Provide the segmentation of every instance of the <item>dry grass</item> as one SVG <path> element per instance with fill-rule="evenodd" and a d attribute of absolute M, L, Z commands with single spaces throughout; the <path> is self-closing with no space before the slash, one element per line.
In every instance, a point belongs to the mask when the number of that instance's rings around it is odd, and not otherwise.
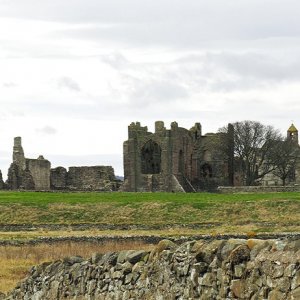
<path fill-rule="evenodd" d="M 72 230 L 72 228 L 64 230 L 54 230 L 40 229 L 32 231 L 26 231 L 0 232 L 0 240 L 5 241 L 25 241 L 48 237 L 54 238 L 67 237 L 114 237 L 118 236 L 122 237 L 131 236 L 167 236 L 172 237 L 191 236 L 207 234 L 211 235 L 226 234 L 244 234 L 251 238 L 260 233 L 283 233 L 300 232 L 299 222 L 291 222 L 287 216 L 280 224 L 276 223 L 277 220 L 272 219 L 265 223 L 255 222 L 249 222 L 249 220 L 243 224 L 240 219 L 235 221 L 219 223 L 211 223 L 195 226 L 194 228 L 174 225 L 159 229 L 137 229 L 139 228 L 128 230 L 103 230 L 94 228 L 86 230 Z"/>
<path fill-rule="evenodd" d="M 110 242 L 103 244 L 83 242 L 78 243 L 70 242 L 64 242 L 52 244 L 41 244 L 33 246 L 32 245 L 20 246 L 0 246 L 0 291 L 5 293 L 14 288 L 15 285 L 27 275 L 30 268 L 35 265 L 48 261 L 54 261 L 69 256 L 77 255 L 88 258 L 95 252 L 101 253 L 105 253 L 109 251 L 115 251 L 140 249 L 149 250 L 153 249 L 153 245 L 145 244 L 138 242 L 132 242 L 134 241 L 127 242 Z"/>

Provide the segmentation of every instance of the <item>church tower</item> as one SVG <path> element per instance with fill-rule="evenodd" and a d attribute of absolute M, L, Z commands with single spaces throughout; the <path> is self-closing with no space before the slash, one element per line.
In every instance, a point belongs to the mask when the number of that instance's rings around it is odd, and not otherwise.
<path fill-rule="evenodd" d="M 298 131 L 296 127 L 295 127 L 293 123 L 292 123 L 288 130 L 287 131 L 287 140 L 289 140 L 293 141 L 298 144 Z"/>

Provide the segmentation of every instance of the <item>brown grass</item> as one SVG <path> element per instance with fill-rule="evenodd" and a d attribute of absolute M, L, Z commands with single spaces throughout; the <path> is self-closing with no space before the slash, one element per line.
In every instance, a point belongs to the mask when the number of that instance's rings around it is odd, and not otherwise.
<path fill-rule="evenodd" d="M 94 252 L 103 253 L 110 251 L 132 250 L 139 249 L 150 250 L 154 247 L 151 245 L 132 241 L 128 242 L 109 242 L 102 244 L 83 242 L 78 243 L 72 242 L 64 242 L 52 244 L 39 244 L 34 246 L 30 245 L 22 246 L 0 246 L 0 291 L 5 293 L 14 288 L 17 283 L 25 277 L 32 266 L 40 264 L 47 261 L 54 261 L 69 256 L 78 255 L 88 259 Z"/>

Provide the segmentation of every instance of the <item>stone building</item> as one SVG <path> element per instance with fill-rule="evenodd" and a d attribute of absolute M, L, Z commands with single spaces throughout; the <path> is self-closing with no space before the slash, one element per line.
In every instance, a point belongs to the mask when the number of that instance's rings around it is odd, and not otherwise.
<path fill-rule="evenodd" d="M 155 122 L 155 133 L 150 132 L 138 122 L 130 124 L 128 128 L 128 140 L 124 142 L 123 148 L 124 170 L 124 183 L 122 189 L 125 191 L 173 191 L 192 192 L 200 190 L 210 190 L 214 188 L 218 185 L 227 185 L 233 183 L 233 148 L 225 160 L 224 156 L 216 145 L 221 141 L 221 134 L 206 133 L 206 135 L 202 135 L 201 123 L 197 123 L 189 130 L 178 126 L 177 122 L 171 122 L 171 129 L 166 129 L 162 120 Z"/>
<path fill-rule="evenodd" d="M 13 161 L 8 171 L 7 188 L 13 190 L 17 189 L 36 190 L 50 190 L 50 170 L 51 166 L 50 162 L 40 155 L 37 159 L 33 159 L 25 158 L 24 152 L 22 146 L 21 137 L 14 137 L 13 157 Z"/>

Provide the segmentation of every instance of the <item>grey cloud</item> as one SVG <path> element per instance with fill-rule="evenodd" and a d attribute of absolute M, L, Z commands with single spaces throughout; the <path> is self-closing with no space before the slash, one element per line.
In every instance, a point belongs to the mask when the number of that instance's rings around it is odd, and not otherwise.
<path fill-rule="evenodd" d="M 188 98 L 189 94 L 186 88 L 180 82 L 176 82 L 176 80 L 172 80 L 162 74 L 156 74 L 155 78 L 153 78 L 153 74 L 146 73 L 141 76 L 141 78 L 127 74 L 122 74 L 122 79 L 123 83 L 120 92 L 119 90 L 120 96 L 125 94 L 128 100 L 127 104 L 134 106 L 143 107 L 151 105 L 155 103 L 160 103 L 165 104 L 171 101 Z"/>
<path fill-rule="evenodd" d="M 66 88 L 73 91 L 80 92 L 80 90 L 81 90 L 79 85 L 76 81 L 69 77 L 62 77 L 57 81 L 59 89 L 60 88 Z"/>
<path fill-rule="evenodd" d="M 23 0 L 17 0 L 13 1 L 7 1 L 1 4 L 1 13 L 7 17 L 21 17 L 29 19 L 41 19 L 51 21 L 83 23 L 100 22 L 109 23 L 117 21 L 121 22 L 133 20 L 137 20 L 142 21 L 150 18 L 155 15 L 163 17 L 159 10 L 164 9 L 164 5 L 159 4 L 161 9 L 157 9 L 157 7 L 152 1 L 146 0 L 142 1 L 138 0 L 112 0 L 108 1 L 90 0 L 72 0 L 71 6 L 68 1 L 54 0 L 43 0 L 43 2 L 32 0 L 26 0 L 26 4 Z M 168 3 L 170 1 L 164 1 Z M 148 14 L 143 13 L 148 12 Z"/>
<path fill-rule="evenodd" d="M 120 87 L 113 87 L 112 92 L 116 98 L 121 97 L 127 97 L 129 106 L 134 107 L 134 106 L 141 107 L 153 105 L 160 102 L 163 104 L 183 99 L 188 100 L 195 95 L 216 92 L 228 93 L 262 89 L 269 89 L 288 82 L 296 82 L 300 80 L 300 58 L 294 57 L 293 61 L 283 61 L 271 56 L 258 52 L 247 52 L 243 53 L 226 51 L 228 52 L 208 52 L 204 54 L 199 54 L 187 55 L 167 63 L 128 63 L 127 58 L 121 55 L 120 63 L 123 67 L 120 73 L 121 83 Z M 118 69 L 118 59 L 113 59 L 114 67 Z M 122 64 L 125 60 L 126 64 Z"/>
<path fill-rule="evenodd" d="M 184 99 L 188 97 L 188 92 L 186 88 L 176 83 L 171 82 L 166 80 L 160 81 L 151 81 L 140 84 L 136 86 L 134 90 L 129 97 L 135 99 L 135 102 L 140 102 L 138 103 L 143 105 L 148 104 L 155 102 L 166 102 L 173 101 L 179 99 Z"/>
<path fill-rule="evenodd" d="M 15 117 L 26 117 L 26 115 L 23 110 L 22 111 L 19 107 L 18 109 L 13 109 L 9 111 L 9 115 Z"/>
<path fill-rule="evenodd" d="M 99 43 L 103 41 L 123 46 L 126 45 L 137 46 L 142 47 L 154 45 L 176 46 L 182 48 L 189 48 L 200 47 L 204 44 L 203 40 L 208 40 L 200 33 L 195 36 L 195 31 L 196 24 L 187 23 L 182 25 L 181 24 L 160 22 L 160 23 L 155 22 L 153 23 L 140 23 L 129 24 L 117 23 L 113 26 L 104 27 L 96 25 L 89 28 L 82 27 L 84 28 L 62 30 L 52 33 L 53 38 L 65 38 L 63 37 L 78 39 L 98 41 Z M 210 35 L 209 38 L 213 35 L 208 33 L 206 35 Z"/>
<path fill-rule="evenodd" d="M 82 101 L 79 103 L 74 103 L 71 105 L 67 100 L 67 103 L 63 97 L 59 98 L 55 97 L 55 101 L 51 101 L 54 99 L 50 96 L 46 101 L 40 102 L 38 100 L 32 105 L 30 105 L 24 101 L 19 105 L 20 109 L 27 115 L 38 117 L 43 116 L 48 119 L 53 117 L 53 116 L 66 118 L 89 119 L 99 120 L 100 115 L 102 119 L 114 119 L 118 120 L 122 114 L 122 109 L 119 104 L 113 101 L 110 97 L 108 98 L 90 95 L 86 95 L 82 94 L 80 98 Z M 86 105 L 86 102 L 92 102 L 94 103 L 90 105 Z"/>
<path fill-rule="evenodd" d="M 13 82 L 5 82 L 4 84 L 3 82 L 3 87 L 8 88 L 12 88 L 17 87 L 17 84 Z"/>
<path fill-rule="evenodd" d="M 210 75 L 214 68 L 218 67 L 239 75 L 242 75 L 252 77 L 256 77 L 278 79 L 285 79 L 300 78 L 300 71 L 298 67 L 300 64 L 300 56 L 294 56 L 292 61 L 284 60 L 277 58 L 273 55 L 263 53 L 263 52 L 226 51 L 224 52 L 206 52 L 206 54 L 200 55 L 192 55 L 184 56 L 174 62 L 182 66 L 189 66 L 196 65 L 204 71 L 208 71 Z"/>
<path fill-rule="evenodd" d="M 249 53 L 241 54 L 231 53 L 226 52 L 218 55 L 208 55 L 207 58 L 213 64 L 218 65 L 236 74 L 241 75 L 246 77 L 261 78 L 273 80 L 300 79 L 300 72 L 299 68 L 300 64 L 300 57 L 292 63 L 283 62 L 271 57 L 270 55 L 266 55 L 257 53 Z"/>
<path fill-rule="evenodd" d="M 54 128 L 50 126 L 45 126 L 41 128 L 37 128 L 36 131 L 38 134 L 47 135 L 52 135 L 57 133 L 57 130 Z"/>
<path fill-rule="evenodd" d="M 120 53 L 114 53 L 107 55 L 103 55 L 100 57 L 101 61 L 107 64 L 116 69 L 119 69 L 128 66 L 129 62 L 125 56 L 124 56 Z"/>
<path fill-rule="evenodd" d="M 69 1 L 51 0 L 38 1 L 32 0 L 2 1 L 0 8 L 0 15 L 7 17 L 13 17 L 45 20 L 59 22 L 68 22 L 86 25 L 91 25 L 89 29 L 84 26 L 80 29 L 57 32 L 57 35 L 82 39 L 107 40 L 117 43 L 136 45 L 170 45 L 180 47 L 203 47 L 209 41 L 218 41 L 220 46 L 227 40 L 239 39 L 244 40 L 255 40 L 273 37 L 283 37 L 300 36 L 300 20 L 298 14 L 300 3 L 296 0 L 264 0 L 227 1 L 221 0 L 200 1 L 190 0 L 161 0 L 157 2 L 146 0 L 115 0 L 105 1 L 91 0 L 87 1 L 81 0 L 72 0 L 71 8 Z"/>
<path fill-rule="evenodd" d="M 212 91 L 216 91 L 229 92 L 233 91 L 254 89 L 261 88 L 268 88 L 273 85 L 292 81 L 296 82 L 300 80 L 300 56 L 296 56 L 290 61 L 277 58 L 258 52 L 248 52 L 244 53 L 232 52 L 227 51 L 219 53 L 213 52 L 208 52 L 202 55 L 191 55 L 182 57 L 174 62 L 175 66 L 177 64 L 178 68 L 183 80 L 187 82 L 195 88 L 199 87 L 208 89 Z"/>

